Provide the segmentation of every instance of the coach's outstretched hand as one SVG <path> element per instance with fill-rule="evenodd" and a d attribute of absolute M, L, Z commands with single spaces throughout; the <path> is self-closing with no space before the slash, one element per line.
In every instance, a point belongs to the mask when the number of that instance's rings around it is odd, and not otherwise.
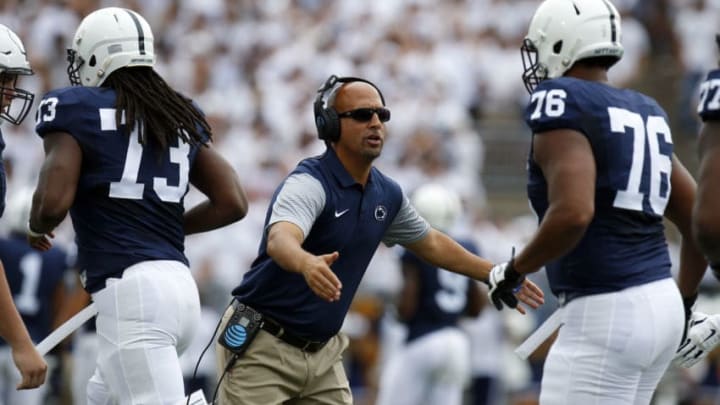
<path fill-rule="evenodd" d="M 522 302 L 534 309 L 544 303 L 544 294 L 540 288 L 515 270 L 513 266 L 514 261 L 512 258 L 510 261 L 496 265 L 491 269 L 488 282 L 489 286 L 488 296 L 496 308 L 501 311 L 504 306 L 516 309 L 522 314 L 526 313 L 524 309 L 518 302 Z"/>

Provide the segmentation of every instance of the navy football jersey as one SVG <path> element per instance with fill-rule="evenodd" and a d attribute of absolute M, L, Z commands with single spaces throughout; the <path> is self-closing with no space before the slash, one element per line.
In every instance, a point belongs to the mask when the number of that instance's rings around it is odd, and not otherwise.
<path fill-rule="evenodd" d="M 664 233 L 663 216 L 670 194 L 670 179 L 672 164 L 673 144 L 666 114 L 655 100 L 632 90 L 615 88 L 599 82 L 581 80 L 569 77 L 544 81 L 537 87 L 525 112 L 525 118 L 535 137 L 549 135 L 542 132 L 558 129 L 571 129 L 583 133 L 591 145 L 597 171 L 595 190 L 595 215 L 578 245 L 564 257 L 547 264 L 547 272 L 552 292 L 570 297 L 614 291 L 664 278 L 670 277 L 670 261 Z M 533 160 L 531 151 L 528 162 L 528 195 L 533 208 L 541 221 L 548 207 L 547 184 L 542 172 Z"/>
<path fill-rule="evenodd" d="M 265 229 L 274 222 L 285 221 L 299 225 L 304 232 L 303 249 L 315 255 L 328 254 L 338 250 L 339 258 L 330 266 L 342 284 L 340 300 L 330 303 L 315 295 L 308 286 L 302 274 L 287 271 L 274 262 L 267 253 L 267 231 L 262 237 L 258 256 L 252 264 L 251 270 L 245 274 L 242 283 L 231 292 L 239 300 L 278 322 L 291 331 L 310 340 L 325 341 L 337 333 L 342 325 L 355 293 L 371 259 L 381 241 L 387 244 L 411 242 L 422 238 L 427 232 L 427 225 L 410 206 L 399 185 L 376 169 L 372 169 L 365 188 L 356 183 L 340 162 L 332 149 L 328 149 L 324 155 L 303 160 L 278 188 L 272 198 L 265 220 Z"/>
<path fill-rule="evenodd" d="M 705 80 L 700 87 L 700 98 L 697 110 L 699 115 L 703 121 L 715 121 L 720 120 L 720 69 L 717 69 L 710 72 Z"/>
<path fill-rule="evenodd" d="M 63 282 L 66 270 L 72 267 L 68 255 L 61 249 L 55 247 L 45 252 L 39 252 L 29 246 L 24 235 L 12 234 L 11 236 L 0 238 L 0 260 L 4 265 L 6 277 L 16 306 L 34 342 L 39 342 L 50 333 L 52 325 L 52 315 L 53 297 L 57 288 Z M 5 343 L 0 337 L 0 342 Z"/>
<path fill-rule="evenodd" d="M 116 93 L 110 88 L 70 87 L 49 92 L 39 104 L 36 131 L 41 137 L 54 132 L 65 132 L 73 136 L 82 150 L 82 168 L 74 202 L 70 210 L 78 248 L 78 266 L 88 291 L 94 292 L 104 287 L 104 280 L 109 277 L 120 277 L 124 269 L 139 262 L 149 260 L 174 260 L 188 263 L 184 254 L 183 201 L 188 189 L 189 173 L 197 153 L 197 147 L 181 142 L 170 146 L 169 151 L 162 151 L 154 141 L 148 141 L 145 146 L 139 142 L 137 127 L 128 137 L 124 131 L 124 124 L 117 128 L 115 116 Z"/>
<path fill-rule="evenodd" d="M 420 258 L 409 250 L 405 250 L 401 257 L 402 262 L 416 270 L 419 282 L 419 295 L 415 314 L 406 322 L 408 331 L 407 338 L 408 342 L 429 333 L 446 327 L 455 326 L 467 307 L 468 290 L 475 281 L 463 275 L 448 271 L 437 267 Z M 479 251 L 476 244 L 470 240 L 457 239 L 459 243 L 469 251 L 477 255 Z"/>

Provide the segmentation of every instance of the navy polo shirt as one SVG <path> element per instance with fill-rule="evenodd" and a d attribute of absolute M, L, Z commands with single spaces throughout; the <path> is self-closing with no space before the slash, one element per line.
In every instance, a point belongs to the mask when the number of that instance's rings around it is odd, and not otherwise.
<path fill-rule="evenodd" d="M 355 182 L 339 161 L 334 151 L 329 148 L 323 155 L 303 160 L 275 191 L 266 215 L 265 228 L 258 255 L 242 282 L 233 292 L 238 299 L 277 321 L 290 331 L 311 340 L 324 341 L 336 334 L 339 330 L 363 275 L 380 242 L 390 245 L 411 243 L 423 238 L 429 230 L 429 225 L 412 207 L 398 184 L 373 167 L 365 187 Z M 282 269 L 267 254 L 267 228 L 280 220 L 290 222 L 302 228 L 305 237 L 302 247 L 315 256 L 339 251 L 339 258 L 331 267 L 343 285 L 339 302 L 327 302 L 314 294 L 302 275 Z"/>

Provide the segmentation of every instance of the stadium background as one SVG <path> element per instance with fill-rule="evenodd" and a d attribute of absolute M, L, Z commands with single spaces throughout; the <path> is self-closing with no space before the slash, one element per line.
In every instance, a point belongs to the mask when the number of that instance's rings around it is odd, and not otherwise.
<path fill-rule="evenodd" d="M 101 6 L 122 6 L 141 12 L 153 27 L 158 59 L 156 68 L 171 84 L 200 103 L 214 129 L 217 145 L 238 171 L 252 201 L 247 219 L 218 231 L 188 238 L 186 248 L 205 304 L 205 324 L 198 328 L 197 347 L 184 358 L 190 374 L 202 347 L 207 343 L 232 286 L 238 283 L 256 252 L 268 198 L 277 184 L 300 158 L 323 151 L 323 144 L 316 139 L 311 106 L 317 87 L 331 74 L 361 76 L 379 84 L 393 113 L 386 145 L 378 166 L 400 181 L 407 192 L 428 181 L 441 182 L 454 188 L 463 196 L 465 213 L 455 232 L 475 237 L 487 258 L 501 262 L 536 226 L 524 195 L 526 153 L 530 135 L 521 117 L 528 96 L 520 79 L 522 68 L 519 47 L 538 0 L 393 0 L 371 1 L 341 0 L 153 0 L 138 1 L 58 0 L 0 0 L 0 20 L 21 35 L 36 74 L 21 84 L 35 92 L 37 101 L 46 90 L 67 85 L 65 51 L 81 17 Z M 658 99 L 670 116 L 678 155 L 694 173 L 697 164 L 694 150 L 697 122 L 694 113 L 698 80 L 718 62 L 714 34 L 720 30 L 720 0 L 615 0 L 623 15 L 624 58 L 610 73 L 614 84 L 636 88 Z M 396 251 L 382 247 L 373 261 L 344 328 L 354 341 L 346 359 L 356 403 L 370 405 L 383 362 L 391 354 L 399 336 L 392 315 L 392 300 L 400 282 Z M 537 372 L 543 356 L 526 363 L 514 358 L 510 351 L 553 307 L 551 302 L 528 318 L 489 310 L 466 325 L 476 343 L 475 373 L 495 377 L 503 383 L 497 404 L 532 404 L 537 395 Z M 33 133 L 34 121 L 30 116 L 21 127 L 2 126 L 6 142 L 5 160 L 11 174 L 9 192 L 33 186 L 43 157 L 41 140 Z M 670 370 L 660 389 L 656 404 L 689 404 L 720 403 L 714 360 L 687 370 Z M 69 403 L 67 373 L 57 373 L 54 379 L 55 394 L 46 403 Z M 711 311 L 718 283 L 708 279 L 700 305 Z M 207 353 L 200 368 L 213 390 L 213 353 Z M 59 245 L 72 248 L 72 228 L 65 222 L 56 240 Z M 69 354 L 63 354 L 58 371 L 72 366 Z M 192 205 L 199 197 L 192 190 L 185 201 Z M 671 240 L 678 239 L 670 226 Z"/>

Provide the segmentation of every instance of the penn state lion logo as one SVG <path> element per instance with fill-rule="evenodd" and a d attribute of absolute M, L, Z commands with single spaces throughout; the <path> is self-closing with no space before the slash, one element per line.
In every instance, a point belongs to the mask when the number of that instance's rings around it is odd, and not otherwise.
<path fill-rule="evenodd" d="M 381 222 L 385 220 L 387 216 L 387 209 L 382 205 L 378 205 L 377 207 L 376 205 L 374 212 L 374 216 L 377 221 L 381 221 Z"/>

